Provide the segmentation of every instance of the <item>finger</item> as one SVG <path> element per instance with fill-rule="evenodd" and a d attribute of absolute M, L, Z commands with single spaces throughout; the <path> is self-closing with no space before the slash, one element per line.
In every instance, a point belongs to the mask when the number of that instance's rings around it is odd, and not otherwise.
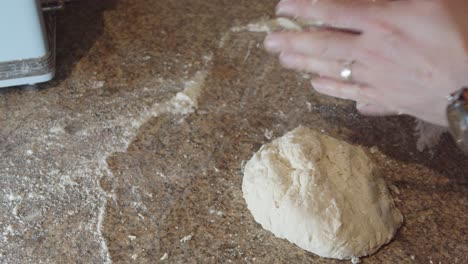
<path fill-rule="evenodd" d="M 371 116 L 378 116 L 393 115 L 397 115 L 398 111 L 393 110 L 384 106 L 382 106 L 375 104 L 359 102 L 356 103 L 356 108 L 358 112 L 364 115 Z"/>
<path fill-rule="evenodd" d="M 342 79 L 341 73 L 344 67 L 347 62 L 338 60 L 331 60 L 327 58 L 318 57 L 292 53 L 282 53 L 280 56 L 280 62 L 284 67 L 295 70 L 318 74 L 319 76 L 326 77 L 334 79 Z M 356 62 L 351 65 L 352 73 L 351 80 L 363 83 L 367 80 L 365 74 L 368 72 L 363 64 L 358 63 L 360 62 Z"/>
<path fill-rule="evenodd" d="M 311 55 L 325 57 L 331 59 L 339 59 L 348 58 L 351 60 L 355 60 L 358 58 L 354 58 L 352 53 L 355 49 L 356 43 L 359 39 L 359 35 L 335 31 L 317 30 L 318 31 L 299 32 L 278 32 L 269 34 L 265 39 L 265 48 L 269 51 L 275 53 L 285 52 L 294 53 L 299 53 L 307 55 Z"/>
<path fill-rule="evenodd" d="M 276 13 L 279 15 L 295 17 L 322 22 L 327 25 L 330 25 L 335 27 L 362 30 L 369 28 L 370 24 L 369 17 L 372 12 L 371 11 L 383 1 L 377 1 L 378 3 L 371 0 L 367 1 L 345 0 L 281 0 L 277 6 Z"/>
<path fill-rule="evenodd" d="M 319 77 L 321 78 L 314 78 L 311 82 L 313 87 L 317 92 L 338 98 L 356 101 L 375 101 L 375 93 L 374 89 L 364 84 L 346 82 L 340 81 L 334 79 Z"/>

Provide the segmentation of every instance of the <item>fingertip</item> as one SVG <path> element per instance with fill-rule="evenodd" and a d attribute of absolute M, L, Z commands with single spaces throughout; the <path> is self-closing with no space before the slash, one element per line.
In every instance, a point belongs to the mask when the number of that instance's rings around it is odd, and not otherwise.
<path fill-rule="evenodd" d="M 356 105 L 356 110 L 361 114 L 367 116 L 379 116 L 392 115 L 397 114 L 393 111 L 385 107 L 374 104 L 369 103 L 357 102 Z"/>
<path fill-rule="evenodd" d="M 296 8 L 295 1 L 293 0 L 282 0 L 277 4 L 276 9 L 276 14 L 282 16 L 295 16 Z"/>
<path fill-rule="evenodd" d="M 356 102 L 356 109 L 360 114 L 365 115 L 371 115 L 371 114 L 368 108 L 369 104 L 360 102 Z"/>
<path fill-rule="evenodd" d="M 313 78 L 311 81 L 311 85 L 312 85 L 314 89 L 322 89 L 326 86 L 328 81 L 327 80 L 326 78 L 322 77 L 318 76 L 320 77 Z"/>
<path fill-rule="evenodd" d="M 326 82 L 323 78 L 317 77 L 318 78 L 313 78 L 311 81 L 312 88 L 319 93 L 323 94 L 327 94 L 326 83 Z"/>
<path fill-rule="evenodd" d="M 281 43 L 279 38 L 277 34 L 273 33 L 271 33 L 267 35 L 264 40 L 264 46 L 267 51 L 276 53 L 280 51 L 281 47 Z"/>
<path fill-rule="evenodd" d="M 280 52 L 279 58 L 280 64 L 286 68 L 298 70 L 304 70 L 304 66 L 302 62 L 303 60 L 304 59 L 300 55 L 288 52 L 282 52 L 281 54 Z"/>

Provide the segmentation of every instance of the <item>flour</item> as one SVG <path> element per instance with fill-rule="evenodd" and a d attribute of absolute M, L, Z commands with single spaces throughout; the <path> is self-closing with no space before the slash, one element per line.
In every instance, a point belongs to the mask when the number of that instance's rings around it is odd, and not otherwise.
<path fill-rule="evenodd" d="M 69 241 L 79 241 L 84 250 L 96 250 L 102 263 L 110 264 L 112 261 L 103 228 L 108 200 L 117 200 L 113 190 L 104 190 L 99 183 L 101 178 L 107 177 L 111 179 L 114 177 L 106 161 L 113 153 L 126 151 L 131 142 L 135 139 L 141 126 L 152 118 L 165 114 L 174 115 L 176 119 L 194 112 L 197 107 L 209 66 L 205 65 L 203 69 L 183 80 L 166 80 L 155 76 L 154 83 L 155 87 L 150 89 L 142 89 L 95 104 L 90 104 L 88 108 L 78 113 L 66 108 L 60 108 L 51 101 L 30 100 L 31 103 L 20 106 L 32 109 L 23 109 L 25 113 L 39 113 L 21 124 L 21 134 L 15 134 L 15 138 L 9 139 L 9 143 L 20 142 L 28 142 L 28 144 L 13 144 L 12 153 L 19 153 L 0 160 L 0 177 L 4 179 L 15 179 L 15 189 L 8 187 L 0 191 L 0 204 L 4 213 L 0 218 L 0 251 L 3 255 L 0 263 L 27 262 L 28 254 L 20 255 L 16 249 L 22 246 L 20 238 L 32 233 L 42 236 L 50 233 L 67 235 Z M 182 90 L 166 101 L 158 101 L 152 98 L 159 93 L 157 89 L 172 89 L 183 84 Z M 212 55 L 207 55 L 202 58 L 208 65 Z M 36 223 L 44 223 L 48 228 L 38 228 Z M 77 219 L 81 221 L 79 225 L 69 225 Z M 6 252 L 17 252 L 16 255 L 2 253 Z M 27 165 L 18 161 L 27 159 Z M 49 158 L 56 155 L 54 161 Z M 48 111 L 46 115 L 40 111 Z M 145 217 L 139 213 L 140 219 Z M 110 113 L 107 109 L 114 109 Z"/>
<path fill-rule="evenodd" d="M 286 239 L 304 249 L 323 257 L 341 259 L 354 259 L 374 253 L 380 247 L 390 241 L 403 220 L 401 213 L 395 206 L 383 179 L 379 176 L 376 167 L 361 148 L 316 132 L 304 127 L 299 127 L 280 138 L 262 146 L 258 152 L 250 159 L 245 167 L 242 189 L 247 205 L 255 220 L 278 237 Z"/>
<path fill-rule="evenodd" d="M 200 95 L 207 73 L 206 71 L 198 71 L 192 79 L 185 82 L 185 86 L 183 91 L 176 94 L 173 98 L 168 101 L 162 103 L 158 103 L 154 105 L 148 110 L 143 112 L 137 117 L 132 119 L 126 120 L 119 120 L 120 123 L 130 122 L 132 127 L 138 128 L 152 118 L 160 115 L 165 113 L 185 115 L 192 113 L 198 106 L 198 98 Z"/>
<path fill-rule="evenodd" d="M 265 32 L 267 33 L 276 31 L 280 30 L 297 31 L 301 31 L 309 27 L 319 27 L 323 25 L 323 23 L 316 21 L 309 21 L 298 19 L 293 20 L 288 18 L 279 17 L 272 19 L 266 18 L 262 18 L 255 22 L 242 26 L 236 26 L 231 28 L 231 32 L 239 32 L 246 31 L 250 32 L 261 33 Z"/>
<path fill-rule="evenodd" d="M 417 137 L 417 147 L 418 151 L 422 152 L 427 149 L 427 150 L 432 151 L 433 148 L 437 146 L 443 134 L 447 132 L 447 128 L 431 124 L 418 119 L 416 121 L 415 134 Z"/>
<path fill-rule="evenodd" d="M 188 235 L 184 237 L 181 239 L 180 240 L 181 243 L 185 243 L 191 240 L 193 236 L 191 233 L 190 235 Z"/>
<path fill-rule="evenodd" d="M 164 253 L 164 255 L 159 259 L 162 261 L 169 259 L 168 258 L 168 253 Z"/>
<path fill-rule="evenodd" d="M 221 211 L 215 210 L 214 209 L 211 209 L 210 208 L 209 213 L 213 215 L 214 214 L 218 216 L 222 216 L 225 214 Z"/>

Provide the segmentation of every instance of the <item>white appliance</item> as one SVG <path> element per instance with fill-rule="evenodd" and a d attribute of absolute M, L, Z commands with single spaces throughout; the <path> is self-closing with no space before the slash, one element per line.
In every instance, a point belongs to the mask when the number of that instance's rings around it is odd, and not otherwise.
<path fill-rule="evenodd" d="M 55 15 L 51 11 L 63 7 L 63 1 L 39 0 L 15 0 L 11 1 L 0 1 L 0 87 L 14 86 L 28 84 L 34 84 L 49 81 L 54 77 L 55 71 Z"/>

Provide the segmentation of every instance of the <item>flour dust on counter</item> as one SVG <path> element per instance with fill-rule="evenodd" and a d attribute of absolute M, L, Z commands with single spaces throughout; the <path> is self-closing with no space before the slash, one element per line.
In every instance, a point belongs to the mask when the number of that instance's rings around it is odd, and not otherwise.
<path fill-rule="evenodd" d="M 340 259 L 349 259 L 357 264 L 359 257 L 370 255 L 392 239 L 403 220 L 402 215 L 395 205 L 384 181 L 380 176 L 376 167 L 361 147 L 351 145 L 345 142 L 301 126 L 281 137 L 262 146 L 246 164 L 242 186 L 245 201 L 255 220 L 277 237 L 286 239 L 304 249 L 322 257 Z"/>
<path fill-rule="evenodd" d="M 243 31 L 254 32 L 270 32 L 282 30 L 295 31 L 302 31 L 310 27 L 318 27 L 323 26 L 323 23 L 318 21 L 309 21 L 298 19 L 293 20 L 285 17 L 279 17 L 272 19 L 266 18 L 262 18 L 255 22 L 248 24 L 244 26 L 236 26 L 231 28 L 231 32 L 239 32 Z"/>

